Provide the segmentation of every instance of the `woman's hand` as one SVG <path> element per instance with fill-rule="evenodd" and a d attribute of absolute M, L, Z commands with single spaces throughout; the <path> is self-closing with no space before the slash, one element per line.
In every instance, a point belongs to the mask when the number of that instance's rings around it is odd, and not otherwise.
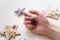
<path fill-rule="evenodd" d="M 25 15 L 24 19 L 24 23 L 26 28 L 31 32 L 37 34 L 42 34 L 52 38 L 55 40 L 60 40 L 60 27 L 57 25 L 49 22 L 46 17 L 45 17 L 39 12 L 34 10 L 30 10 L 29 13 L 25 12 L 24 13 L 24 17 Z M 30 20 L 33 20 L 31 19 L 35 19 L 35 20 L 37 24 L 36 25 L 32 25 Z"/>
<path fill-rule="evenodd" d="M 26 28 L 33 33 L 40 34 L 45 34 L 45 33 L 49 28 L 49 23 L 46 17 L 45 17 L 39 12 L 35 10 L 30 10 L 29 13 L 25 12 L 24 13 L 24 23 Z M 34 20 L 38 23 L 36 25 L 32 25 L 30 20 L 33 20 L 31 19 L 36 19 Z"/>

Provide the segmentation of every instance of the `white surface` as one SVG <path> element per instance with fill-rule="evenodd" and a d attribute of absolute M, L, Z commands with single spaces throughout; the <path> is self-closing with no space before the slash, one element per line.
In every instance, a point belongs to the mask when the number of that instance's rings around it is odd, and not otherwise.
<path fill-rule="evenodd" d="M 23 17 L 22 15 L 19 19 L 15 14 L 14 11 L 18 9 L 19 6 L 20 8 L 20 6 L 24 7 L 28 9 L 33 9 L 41 11 L 43 10 L 47 11 L 46 10 L 48 11 L 54 9 L 59 8 L 60 10 L 60 4 L 59 6 L 60 2 L 59 0 L 0 0 L 0 30 L 1 28 L 0 32 L 2 30 L 5 24 L 10 25 L 16 24 L 19 25 L 18 31 L 22 34 L 22 36 L 28 40 L 51 40 L 49 38 L 39 35 L 37 35 L 33 34 L 26 29 L 23 24 Z M 55 23 L 59 24 L 59 22 L 58 21 L 60 20 L 57 21 L 52 20 L 54 19 L 49 19 Z M 1 37 L 0 35 L 0 40 L 6 40 L 6 38 L 5 37 Z M 16 39 L 13 40 L 19 40 L 20 36 L 17 36 Z M 49 9 L 50 10 L 48 10 L 48 9 Z"/>

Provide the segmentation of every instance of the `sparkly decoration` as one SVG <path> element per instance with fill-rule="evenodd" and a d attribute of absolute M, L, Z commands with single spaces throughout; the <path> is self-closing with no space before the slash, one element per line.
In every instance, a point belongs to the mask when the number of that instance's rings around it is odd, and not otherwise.
<path fill-rule="evenodd" d="M 54 11 L 50 12 L 47 16 L 47 17 L 52 18 L 58 20 L 60 15 L 59 10 L 57 9 Z"/>
<path fill-rule="evenodd" d="M 18 26 L 16 25 L 11 26 L 7 25 L 6 25 L 5 29 L 1 32 L 0 31 L 0 35 L 2 35 L 6 37 L 8 39 L 6 40 L 11 40 L 12 38 L 16 38 L 14 37 L 20 35 L 20 34 L 17 30 Z"/>
<path fill-rule="evenodd" d="M 15 12 L 18 17 L 19 17 L 23 14 L 23 10 L 24 12 L 25 8 L 18 8 L 17 12 L 16 10 Z"/>

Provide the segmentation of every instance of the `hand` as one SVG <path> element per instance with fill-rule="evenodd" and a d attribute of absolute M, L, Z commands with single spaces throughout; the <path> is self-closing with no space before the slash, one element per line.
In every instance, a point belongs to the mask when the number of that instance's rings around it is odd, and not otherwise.
<path fill-rule="evenodd" d="M 35 10 L 30 10 L 29 13 L 25 12 L 24 13 L 24 22 L 25 26 L 30 32 L 38 34 L 45 34 L 45 33 L 49 28 L 49 22 L 46 17 L 45 17 L 39 12 Z M 32 25 L 30 20 L 32 19 L 36 19 L 34 20 L 38 23 L 36 25 Z"/>
<path fill-rule="evenodd" d="M 47 18 L 43 16 L 45 15 L 43 15 L 39 12 L 34 10 L 30 10 L 29 13 L 25 12 L 24 13 L 24 17 L 25 15 L 24 19 L 24 23 L 26 28 L 31 32 L 37 34 L 42 34 L 47 36 L 53 39 L 54 40 L 60 40 L 60 30 L 59 32 L 60 28 L 58 25 L 51 23 L 53 22 L 50 23 L 47 19 Z M 36 25 L 32 25 L 30 20 L 32 19 L 36 19 L 34 20 L 38 23 Z"/>

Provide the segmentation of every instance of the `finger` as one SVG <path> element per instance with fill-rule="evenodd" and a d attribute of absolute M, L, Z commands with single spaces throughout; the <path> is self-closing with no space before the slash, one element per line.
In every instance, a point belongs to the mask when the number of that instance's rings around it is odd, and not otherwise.
<path fill-rule="evenodd" d="M 24 20 L 27 21 L 29 20 L 30 21 L 33 19 L 37 19 L 37 15 L 30 14 L 33 15 L 31 17 L 25 16 Z"/>
<path fill-rule="evenodd" d="M 31 18 L 29 17 L 25 17 L 24 20 L 27 21 L 31 20 Z"/>
<path fill-rule="evenodd" d="M 39 15 L 39 12 L 35 10 L 30 10 L 29 12 L 33 14 Z"/>
<path fill-rule="evenodd" d="M 33 29 L 34 26 L 30 24 L 24 26 L 29 29 Z"/>
<path fill-rule="evenodd" d="M 27 16 L 31 17 L 31 14 L 26 12 L 22 13 L 25 15 L 23 16 Z"/>
<path fill-rule="evenodd" d="M 25 26 L 26 25 L 31 24 L 31 21 L 24 21 Z"/>
<path fill-rule="evenodd" d="M 35 17 L 37 19 L 39 15 L 40 18 L 45 16 L 41 13 L 35 10 L 30 10 L 29 12 L 32 14 L 36 14 Z M 34 18 L 33 16 L 32 18 Z"/>

